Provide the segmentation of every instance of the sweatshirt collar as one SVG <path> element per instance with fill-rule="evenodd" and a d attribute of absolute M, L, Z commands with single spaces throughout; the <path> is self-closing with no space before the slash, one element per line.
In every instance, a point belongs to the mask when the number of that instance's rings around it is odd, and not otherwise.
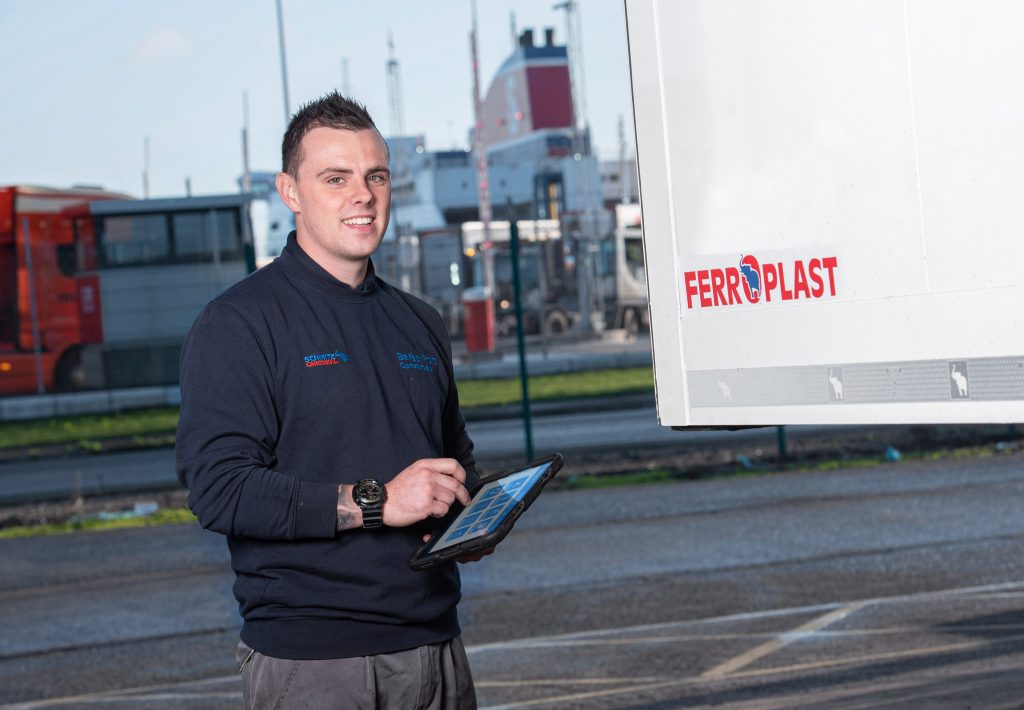
<path fill-rule="evenodd" d="M 353 288 L 336 278 L 304 252 L 297 242 L 296 232 L 292 231 L 289 235 L 286 244 L 279 260 L 286 269 L 330 294 L 339 296 L 348 300 L 368 300 L 377 288 L 377 280 L 372 260 L 368 260 L 366 276 L 362 282 Z"/>

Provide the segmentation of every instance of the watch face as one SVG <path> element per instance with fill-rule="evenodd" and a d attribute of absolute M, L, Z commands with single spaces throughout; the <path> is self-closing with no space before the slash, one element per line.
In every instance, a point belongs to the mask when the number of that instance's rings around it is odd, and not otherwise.
<path fill-rule="evenodd" d="M 382 484 L 375 480 L 369 479 L 365 479 L 358 482 L 353 489 L 353 500 L 359 505 L 375 505 L 384 501 L 385 495 L 385 490 Z"/>

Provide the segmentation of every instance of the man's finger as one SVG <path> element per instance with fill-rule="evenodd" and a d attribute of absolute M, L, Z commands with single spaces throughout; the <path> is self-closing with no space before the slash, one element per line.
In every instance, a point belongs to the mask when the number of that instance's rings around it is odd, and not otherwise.
<path fill-rule="evenodd" d="M 436 479 L 436 484 L 439 488 L 443 488 L 453 493 L 455 498 L 459 500 L 464 505 L 468 505 L 470 501 L 470 497 L 468 491 L 461 482 L 451 477 L 443 476 Z"/>
<path fill-rule="evenodd" d="M 464 483 L 466 479 L 466 475 L 465 471 L 459 462 L 454 459 L 446 458 L 430 459 L 426 461 L 432 470 L 455 479 Z"/>
<path fill-rule="evenodd" d="M 434 498 L 448 506 L 450 506 L 455 501 L 457 496 L 455 491 L 443 486 L 438 486 L 434 493 Z"/>

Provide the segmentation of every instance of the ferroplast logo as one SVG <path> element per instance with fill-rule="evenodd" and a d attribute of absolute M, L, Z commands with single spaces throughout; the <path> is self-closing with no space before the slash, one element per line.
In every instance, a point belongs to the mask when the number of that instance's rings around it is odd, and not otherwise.
<path fill-rule="evenodd" d="M 836 256 L 819 257 L 760 263 L 753 254 L 741 255 L 737 266 L 691 270 L 684 273 L 684 285 L 688 309 L 717 307 L 823 298 L 837 296 L 836 275 L 838 260 Z"/>

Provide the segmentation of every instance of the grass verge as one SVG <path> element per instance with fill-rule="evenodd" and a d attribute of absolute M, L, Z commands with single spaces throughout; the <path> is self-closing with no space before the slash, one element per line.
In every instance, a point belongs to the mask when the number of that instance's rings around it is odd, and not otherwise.
<path fill-rule="evenodd" d="M 110 519 L 94 518 L 73 518 L 65 522 L 17 526 L 0 529 L 0 540 L 47 535 L 64 534 L 87 531 L 97 531 L 118 530 L 195 522 L 196 518 L 189 510 L 181 508 L 168 508 L 159 510 L 149 515 L 125 517 L 115 517 Z"/>
<path fill-rule="evenodd" d="M 0 448 L 20 448 L 58 444 L 78 444 L 84 448 L 89 448 L 89 442 L 101 439 L 131 437 L 145 437 L 149 435 L 174 433 L 180 411 L 174 407 L 137 410 L 107 414 L 81 415 L 35 420 L 3 422 L 0 426 Z"/>
<path fill-rule="evenodd" d="M 531 402 L 625 394 L 640 392 L 653 392 L 654 382 L 652 369 L 647 367 L 607 370 L 599 370 L 529 377 L 529 393 Z M 469 380 L 459 383 L 460 404 L 464 410 L 478 407 L 520 403 L 520 381 L 516 378 Z"/>

